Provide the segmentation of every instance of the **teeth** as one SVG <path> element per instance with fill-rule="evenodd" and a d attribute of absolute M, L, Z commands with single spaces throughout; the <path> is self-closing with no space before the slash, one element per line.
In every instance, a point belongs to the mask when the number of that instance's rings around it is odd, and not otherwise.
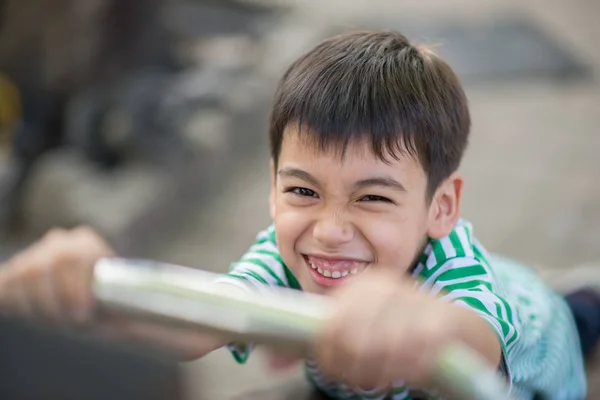
<path fill-rule="evenodd" d="M 341 272 L 339 271 L 334 271 L 324 270 L 316 266 L 314 263 L 310 262 L 309 265 L 311 268 L 315 270 L 320 274 L 326 277 L 331 278 L 337 279 L 348 276 L 350 274 L 356 274 L 359 272 L 358 268 L 355 268 L 349 271 L 347 270 Z"/>
<path fill-rule="evenodd" d="M 331 272 L 328 270 L 323 270 L 311 264 L 312 268 L 317 270 L 319 274 L 323 275 L 323 276 L 332 278 L 337 279 L 347 276 L 350 274 L 355 274 L 359 271 L 356 269 L 352 271 L 342 271 L 344 272 L 336 271 Z"/>

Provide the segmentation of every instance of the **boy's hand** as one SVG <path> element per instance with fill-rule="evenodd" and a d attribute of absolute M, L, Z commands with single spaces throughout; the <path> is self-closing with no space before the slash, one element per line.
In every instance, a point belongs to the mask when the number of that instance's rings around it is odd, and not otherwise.
<path fill-rule="evenodd" d="M 113 251 L 103 239 L 89 228 L 79 228 L 71 230 L 53 229 L 39 241 L 11 259 L 6 265 L 0 266 L 0 311 L 10 314 L 41 318 L 48 321 L 81 325 L 90 322 L 93 308 L 92 285 L 94 264 L 100 258 L 113 255 Z"/>
<path fill-rule="evenodd" d="M 177 330 L 112 315 L 95 316 L 94 300 L 92 290 L 94 265 L 100 258 L 112 256 L 114 252 L 102 238 L 89 228 L 78 228 L 73 230 L 53 230 L 42 239 L 11 259 L 7 264 L 0 266 L 0 312 L 20 316 L 35 318 L 59 324 L 91 328 L 94 333 L 119 339 L 140 340 L 163 348 L 182 360 L 192 360 L 226 344 L 226 339 L 207 334 Z"/>
<path fill-rule="evenodd" d="M 499 351 L 499 344 L 493 332 L 483 320 L 470 311 L 442 302 L 434 297 L 417 291 L 413 281 L 403 280 L 396 275 L 385 274 L 375 271 L 366 271 L 333 294 L 336 307 L 333 317 L 319 337 L 315 349 L 317 360 L 325 373 L 350 385 L 367 389 L 389 385 L 399 381 L 418 387 L 427 387 L 431 385 L 435 357 L 438 350 L 444 345 L 455 340 L 464 340 L 468 342 L 470 338 L 463 335 L 464 330 L 474 329 L 477 335 L 484 338 L 485 346 L 490 346 L 489 358 L 494 359 Z M 476 343 L 476 350 L 488 351 L 487 347 L 480 349 Z"/>
<path fill-rule="evenodd" d="M 301 361 L 299 357 L 278 352 L 274 351 L 269 351 L 267 355 L 268 368 L 272 371 L 277 372 L 282 372 L 290 370 L 299 365 Z"/>

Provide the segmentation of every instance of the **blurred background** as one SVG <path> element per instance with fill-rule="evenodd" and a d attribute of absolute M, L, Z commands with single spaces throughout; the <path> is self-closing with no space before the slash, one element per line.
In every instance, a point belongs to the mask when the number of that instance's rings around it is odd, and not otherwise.
<path fill-rule="evenodd" d="M 268 179 L 267 119 L 273 90 L 284 69 L 298 56 L 329 35 L 355 28 L 398 29 L 412 41 L 432 45 L 461 76 L 470 100 L 473 122 L 472 140 L 462 167 L 466 180 L 463 215 L 474 223 L 475 233 L 489 250 L 511 256 L 538 268 L 557 269 L 600 260 L 600 88 L 597 77 L 600 66 L 600 2 L 596 0 L 451 0 L 368 0 L 253 0 L 0 0 L 0 262 L 54 226 L 92 225 L 124 256 L 148 257 L 215 271 L 224 271 L 251 244 L 256 233 L 270 222 L 267 209 Z M 186 366 L 192 398 L 229 399 L 266 389 L 262 400 L 301 376 L 297 369 L 276 376 L 265 371 L 260 353 L 241 369 L 224 350 Z M 591 378 L 593 389 L 600 384 Z"/>

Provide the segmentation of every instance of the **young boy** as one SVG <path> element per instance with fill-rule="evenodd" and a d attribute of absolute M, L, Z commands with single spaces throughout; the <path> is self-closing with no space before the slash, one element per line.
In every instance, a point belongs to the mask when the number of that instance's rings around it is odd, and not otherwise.
<path fill-rule="evenodd" d="M 314 359 L 307 361 L 308 377 L 322 391 L 331 398 L 411 399 L 411 389 L 431 387 L 433 357 L 441 346 L 458 340 L 468 344 L 505 375 L 515 398 L 583 399 L 587 393 L 579 330 L 588 348 L 597 341 L 600 316 L 600 299 L 595 291 L 579 291 L 566 301 L 525 268 L 489 255 L 474 237 L 471 224 L 459 218 L 463 181 L 457 170 L 467 144 L 471 124 L 467 100 L 457 77 L 446 63 L 427 49 L 413 46 L 398 32 L 353 32 L 328 39 L 293 63 L 279 83 L 271 116 L 271 178 L 270 209 L 274 224 L 258 235 L 256 242 L 218 283 L 226 290 L 268 290 L 272 286 L 287 287 L 331 296 L 337 309 L 315 344 Z M 160 343 L 178 352 L 184 359 L 196 358 L 229 343 L 222 338 L 163 330 L 131 321 L 97 320 L 92 314 L 91 279 L 94 261 L 112 253 L 102 239 L 87 229 L 68 232 L 56 231 L 9 262 L 0 274 L 0 300 L 5 310 L 85 326 Z M 229 346 L 239 362 L 244 362 L 251 346 Z"/>

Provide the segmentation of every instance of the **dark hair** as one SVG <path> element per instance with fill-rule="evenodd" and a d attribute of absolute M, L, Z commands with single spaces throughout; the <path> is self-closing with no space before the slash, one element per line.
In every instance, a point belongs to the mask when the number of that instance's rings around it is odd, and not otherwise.
<path fill-rule="evenodd" d="M 279 82 L 271 115 L 270 134 L 271 155 L 277 166 L 285 128 L 291 124 L 297 124 L 300 132 L 306 132 L 322 150 L 337 149 L 343 158 L 349 141 L 366 140 L 371 144 L 373 152 L 384 161 L 409 154 L 419 161 L 428 176 L 428 197 L 432 196 L 439 184 L 458 168 L 468 141 L 470 118 L 466 97 L 458 78 L 449 66 L 428 48 L 412 46 L 401 33 L 384 31 L 358 31 L 335 36 L 325 40 L 293 63 Z"/>

